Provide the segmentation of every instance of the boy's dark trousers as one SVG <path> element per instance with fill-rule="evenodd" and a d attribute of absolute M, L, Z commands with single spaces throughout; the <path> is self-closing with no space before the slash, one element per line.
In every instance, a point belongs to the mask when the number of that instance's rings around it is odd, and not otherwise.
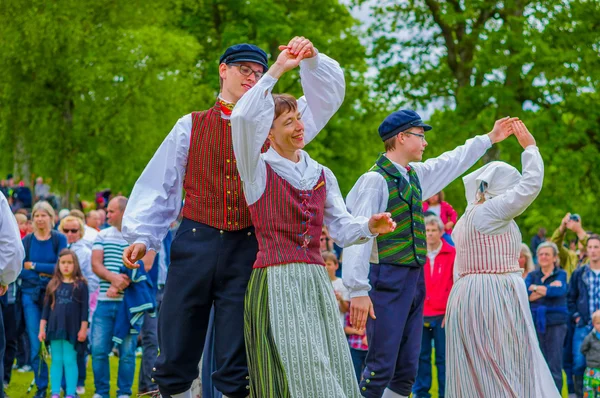
<path fill-rule="evenodd" d="M 400 266 L 385 264 L 371 264 L 369 277 L 372 288 L 369 294 L 373 304 L 376 319 L 367 318 L 367 338 L 369 346 L 363 378 L 360 384 L 361 395 L 370 398 L 380 398 L 386 388 L 400 395 L 409 396 L 416 378 L 421 344 L 423 324 L 423 307 L 425 295 L 425 282 L 422 268 Z"/>
<path fill-rule="evenodd" d="M 209 321 L 210 310 L 214 303 L 214 324 L 215 329 L 214 352 L 218 370 L 212 375 L 213 385 L 226 396 L 233 398 L 247 397 L 249 385 L 244 338 L 244 296 L 258 249 L 253 227 L 233 232 L 221 230 L 184 218 L 171 247 L 171 259 L 158 323 L 159 353 L 152 376 L 164 398 L 187 391 L 198 376 L 198 368 L 203 350 Z"/>

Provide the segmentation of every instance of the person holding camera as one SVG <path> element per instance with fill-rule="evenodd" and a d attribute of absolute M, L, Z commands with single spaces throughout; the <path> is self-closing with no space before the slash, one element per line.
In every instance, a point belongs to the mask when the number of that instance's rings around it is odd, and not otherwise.
<path fill-rule="evenodd" d="M 574 271 L 582 265 L 588 262 L 586 254 L 586 250 L 588 235 L 582 226 L 581 217 L 577 214 L 567 213 L 563 218 L 560 226 L 556 229 L 551 238 L 551 241 L 556 244 L 559 250 L 559 258 L 562 269 L 566 271 L 569 278 L 570 278 Z M 564 246 L 564 240 L 568 229 L 572 231 L 577 235 L 579 253 Z"/>

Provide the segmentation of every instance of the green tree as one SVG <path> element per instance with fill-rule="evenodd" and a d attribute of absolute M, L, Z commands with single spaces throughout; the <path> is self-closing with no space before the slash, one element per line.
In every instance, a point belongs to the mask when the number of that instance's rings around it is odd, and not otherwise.
<path fill-rule="evenodd" d="M 439 108 L 430 119 L 434 129 L 428 137 L 431 145 L 427 152 L 434 154 L 453 148 L 469 137 L 490 130 L 494 120 L 507 115 L 522 117 L 536 138 L 546 165 L 544 188 L 534 205 L 518 220 L 525 235 L 533 234 L 539 225 L 555 228 L 566 211 L 581 213 L 587 227 L 600 228 L 600 220 L 593 210 L 600 180 L 593 170 L 599 166 L 598 147 L 600 120 L 593 104 L 598 101 L 598 62 L 600 7 L 599 2 L 546 0 L 509 0 L 505 1 L 475 0 L 465 1 L 416 0 L 412 1 L 380 1 L 372 6 L 373 23 L 368 33 L 373 39 L 371 50 L 374 64 L 379 68 L 377 91 L 391 101 L 401 102 L 403 106 L 425 107 L 433 105 Z M 515 140 L 510 140 L 489 151 L 484 160 L 502 159 L 520 168 L 520 148 Z M 465 203 L 461 181 L 457 181 L 450 186 L 447 193 L 459 209 L 464 209 Z"/>
<path fill-rule="evenodd" d="M 172 121 L 186 108 L 191 108 L 194 88 L 194 65 L 200 46 L 192 36 L 180 30 L 169 29 L 167 8 L 159 1 L 135 1 L 123 3 L 66 1 L 60 2 L 33 1 L 29 2 L 7 1 L 2 3 L 0 22 L 0 67 L 4 76 L 0 96 L 0 137 L 4 154 L 2 162 L 3 169 L 16 169 L 22 177 L 28 178 L 30 173 L 52 177 L 54 188 L 70 197 L 76 192 L 92 193 L 97 187 L 110 186 L 117 190 L 128 190 L 153 150 L 149 143 L 155 143 L 164 137 Z"/>

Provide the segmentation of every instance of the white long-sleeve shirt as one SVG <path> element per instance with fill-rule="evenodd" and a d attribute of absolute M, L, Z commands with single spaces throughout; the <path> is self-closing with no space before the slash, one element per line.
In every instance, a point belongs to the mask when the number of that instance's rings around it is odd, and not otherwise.
<path fill-rule="evenodd" d="M 148 249 L 159 250 L 162 240 L 166 234 L 170 225 L 180 213 L 183 187 L 191 138 L 192 116 L 189 114 L 180 118 L 148 164 L 135 184 L 123 218 L 122 231 L 124 238 L 130 243 L 144 243 Z M 343 73 L 336 62 L 322 54 L 300 62 L 300 76 L 305 95 L 298 100 L 299 108 L 304 111 L 303 118 L 305 125 L 305 139 L 307 143 L 314 138 L 331 117 L 331 105 L 338 103 L 336 110 L 343 99 L 345 88 Z M 316 91 L 326 82 L 339 82 L 335 84 L 328 84 L 332 91 Z M 269 76 L 265 75 L 257 84 L 264 80 L 269 81 Z"/>
<path fill-rule="evenodd" d="M 537 146 L 531 145 L 526 148 L 522 154 L 522 177 L 518 184 L 504 193 L 485 201 L 475 209 L 476 214 L 473 220 L 473 224 L 478 231 L 487 235 L 493 235 L 500 234 L 506 231 L 513 220 L 525 211 L 537 197 L 541 190 L 543 184 L 544 172 L 544 164 L 541 155 Z M 475 204 L 469 204 L 469 208 Z"/>
<path fill-rule="evenodd" d="M 417 174 L 422 190 L 422 199 L 425 200 L 439 192 L 454 180 L 469 169 L 492 145 L 490 138 L 486 135 L 482 135 L 467 140 L 465 144 L 436 158 L 429 159 L 423 162 L 409 164 Z M 386 211 L 388 203 L 389 193 L 385 179 L 378 172 L 367 172 L 361 176 L 347 197 L 347 207 L 353 215 L 361 215 L 366 216 Z M 371 263 L 379 263 L 376 240 L 372 240 L 363 245 L 350 247 L 344 250 L 343 279 L 352 297 L 366 296 L 371 288 L 368 278 Z M 404 178 L 408 181 L 408 171 L 402 166 L 393 162 Z"/>
<path fill-rule="evenodd" d="M 324 220 L 333 239 L 342 246 L 365 242 L 367 237 L 372 237 L 368 227 L 368 217 L 354 217 L 348 213 L 336 179 L 332 171 L 315 161 L 304 151 L 299 151 L 300 160 L 296 163 L 279 155 L 273 148 L 261 155 L 261 149 L 269 133 L 274 118 L 274 103 L 271 91 L 278 80 L 266 74 L 259 82 L 240 99 L 233 111 L 231 119 L 233 144 L 239 173 L 243 183 L 245 197 L 249 205 L 255 203 L 265 192 L 267 179 L 266 164 L 268 163 L 278 175 L 299 190 L 309 190 L 315 185 L 324 170 L 326 185 L 326 200 L 324 212 Z M 342 104 L 345 90 L 343 73 L 336 61 L 321 54 L 318 67 L 310 71 L 315 84 L 303 85 L 305 97 L 298 102 L 300 114 L 306 109 L 302 118 L 305 124 L 305 137 L 310 140 L 321 130 Z M 319 118 L 305 119 L 309 109 L 319 109 Z M 307 138 L 308 123 L 312 124 L 311 133 Z"/>
<path fill-rule="evenodd" d="M 4 195 L 0 193 L 0 284 L 4 285 L 8 285 L 16 280 L 22 269 L 23 260 L 25 256 L 24 249 L 21 239 L 17 222 Z"/>

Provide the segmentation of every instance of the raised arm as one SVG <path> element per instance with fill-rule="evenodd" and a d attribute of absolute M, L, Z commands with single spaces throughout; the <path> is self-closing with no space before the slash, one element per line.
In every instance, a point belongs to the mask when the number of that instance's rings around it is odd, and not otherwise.
<path fill-rule="evenodd" d="M 183 183 L 187 162 L 191 135 L 192 119 L 191 114 L 180 118 L 156 152 L 137 181 L 131 195 L 123 218 L 122 231 L 124 237 L 130 244 L 141 243 L 145 245 L 145 249 L 159 250 L 161 242 L 168 230 L 170 225 L 178 216 L 181 208 Z"/>
<path fill-rule="evenodd" d="M 304 135 L 306 144 L 313 140 L 324 127 L 340 107 L 343 102 L 345 94 L 345 81 L 344 74 L 338 62 L 323 54 L 318 54 L 312 58 L 304 59 L 300 64 L 300 74 L 304 95 L 298 100 L 298 104 L 305 127 L 305 131 Z"/>
<path fill-rule="evenodd" d="M 417 174 L 423 190 L 423 200 L 426 200 L 440 191 L 465 172 L 477 162 L 493 144 L 501 141 L 512 134 L 513 130 L 512 123 L 516 118 L 505 118 L 497 120 L 492 131 L 486 135 L 477 136 L 466 141 L 464 145 L 458 147 L 451 151 L 444 153 L 437 158 L 429 159 L 422 163 L 411 163 Z"/>
<path fill-rule="evenodd" d="M 11 211 L 7 201 L 3 194 L 0 193 L 0 286 L 0 293 L 4 294 L 6 290 L 6 286 L 15 281 L 21 271 L 23 260 L 25 255 L 23 245 L 21 241 L 18 226 L 14 216 Z"/>
<path fill-rule="evenodd" d="M 231 116 L 232 138 L 237 167 L 241 178 L 244 184 L 254 185 L 260 175 L 264 176 L 264 168 L 259 168 L 261 150 L 268 136 L 274 118 L 274 102 L 271 92 L 278 79 L 267 73 L 239 100 L 234 109 Z M 248 197 L 249 192 L 245 189 L 246 197 L 250 203 L 256 201 Z"/>
<path fill-rule="evenodd" d="M 519 183 L 513 188 L 504 193 L 485 202 L 478 211 L 479 219 L 475 221 L 475 226 L 480 232 L 487 233 L 491 233 L 512 221 L 516 217 L 525 211 L 538 195 L 542 187 L 544 172 L 544 167 L 542 158 L 536 146 L 530 146 L 522 153 L 522 177 Z"/>

